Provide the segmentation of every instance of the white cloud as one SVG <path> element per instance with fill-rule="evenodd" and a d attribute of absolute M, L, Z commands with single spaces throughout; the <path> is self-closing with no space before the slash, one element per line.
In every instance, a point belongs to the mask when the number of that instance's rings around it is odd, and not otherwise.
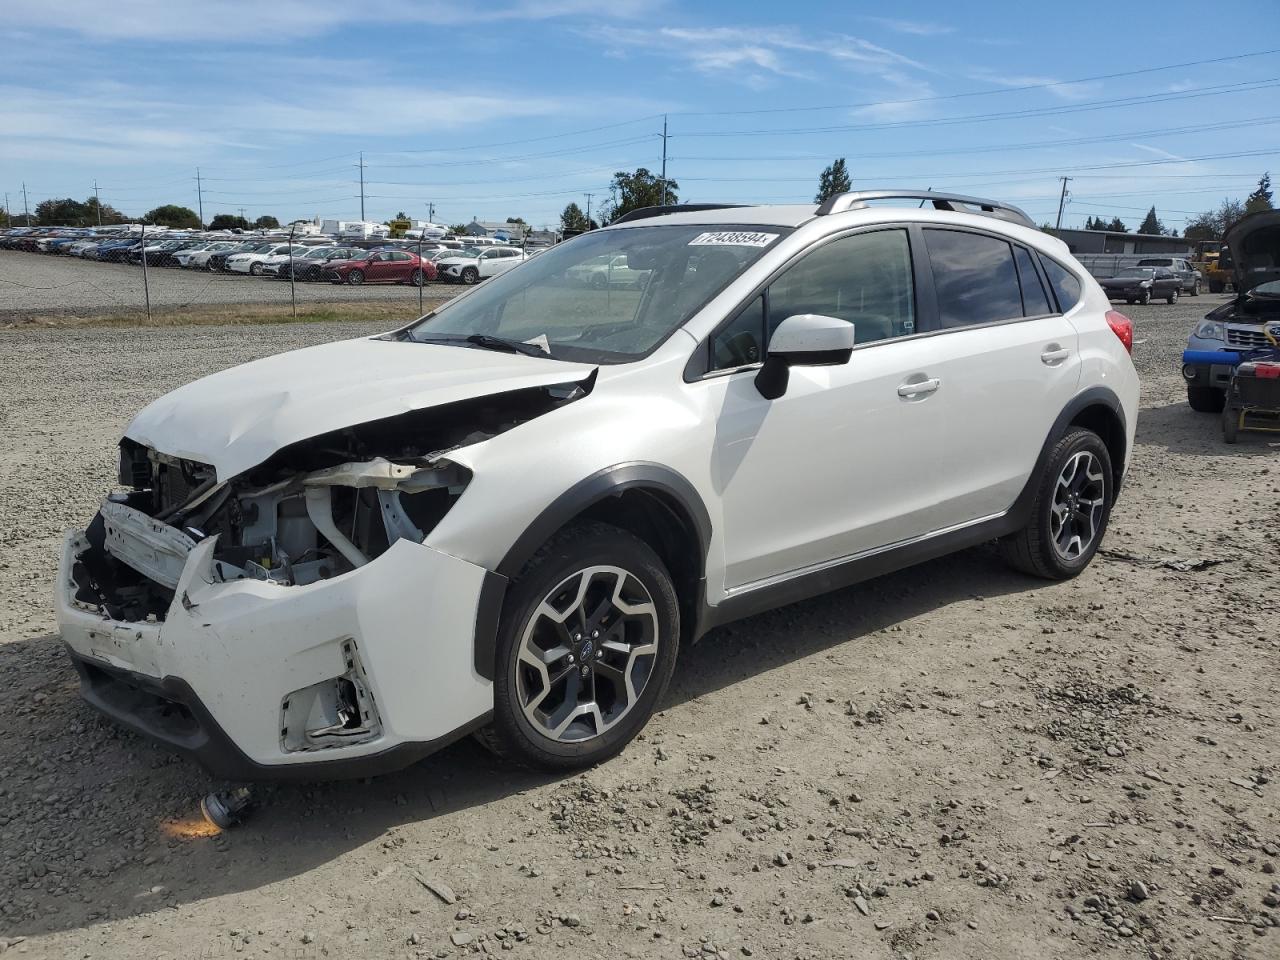
<path fill-rule="evenodd" d="M 1049 76 L 1022 74 L 1003 74 L 985 70 L 978 70 L 971 75 L 972 79 L 1008 88 L 1041 87 L 1047 92 L 1065 101 L 1078 102 L 1097 95 L 1102 89 L 1101 84 L 1096 82 L 1065 82 Z"/>
<path fill-rule="evenodd" d="M 877 24 L 891 31 L 912 36 L 935 36 L 955 33 L 955 27 L 935 22 L 929 22 L 871 16 L 863 18 Z"/>
<path fill-rule="evenodd" d="M 606 55 L 624 58 L 639 51 L 685 63 L 693 70 L 747 86 L 760 86 L 775 78 L 831 80 L 829 68 L 833 62 L 854 71 L 888 79 L 906 69 L 929 71 L 927 66 L 890 49 L 850 35 L 835 34 L 818 37 L 781 27 L 624 27 L 603 25 L 585 28 L 581 32 L 593 40 L 607 44 Z"/>
<path fill-rule="evenodd" d="M 100 41 L 228 41 L 274 44 L 325 34 L 344 26 L 400 24 L 411 27 L 557 19 L 587 15 L 597 19 L 628 20 L 651 15 L 664 0 L 538 0 L 493 0 L 477 4 L 438 3 L 421 0 L 399 0 L 389 3 L 364 3 L 341 0 L 220 0 L 190 3 L 177 0 L 118 0 L 112 4 L 88 0 L 62 0 L 54 5 L 44 0 L 7 0 L 4 12 L 5 29 L 64 30 Z"/>

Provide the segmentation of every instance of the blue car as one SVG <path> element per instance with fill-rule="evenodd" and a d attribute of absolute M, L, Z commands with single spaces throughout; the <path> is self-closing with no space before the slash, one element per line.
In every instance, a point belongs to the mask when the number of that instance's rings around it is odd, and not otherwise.
<path fill-rule="evenodd" d="M 1273 338 L 1280 339 L 1280 211 L 1268 210 L 1247 215 L 1234 223 L 1225 233 L 1220 265 L 1231 271 L 1236 297 L 1209 313 L 1196 326 L 1189 337 L 1181 371 L 1187 384 L 1189 405 L 1196 411 L 1218 413 L 1225 405 L 1226 391 L 1235 367 L 1253 351 L 1271 347 Z"/>

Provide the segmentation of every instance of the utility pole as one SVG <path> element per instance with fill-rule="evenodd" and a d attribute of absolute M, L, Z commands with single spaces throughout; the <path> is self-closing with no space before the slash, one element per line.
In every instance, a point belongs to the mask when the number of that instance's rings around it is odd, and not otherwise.
<path fill-rule="evenodd" d="M 9 194 L 6 190 L 5 195 L 4 207 L 6 218 L 6 227 L 12 227 L 12 217 L 9 200 Z"/>
<path fill-rule="evenodd" d="M 245 218 L 245 212 L 246 208 L 242 207 L 238 208 L 241 219 L 244 220 Z"/>
<path fill-rule="evenodd" d="M 428 202 L 428 222 L 434 223 L 434 202 Z"/>
<path fill-rule="evenodd" d="M 361 150 L 359 157 L 359 161 L 358 165 L 360 180 L 360 198 L 361 220 L 363 222 L 365 218 L 365 205 L 364 182 L 363 172 L 365 167 L 363 160 L 363 154 Z"/>
<path fill-rule="evenodd" d="M 30 227 L 30 217 L 28 203 L 27 191 L 25 186 L 25 182 L 22 183 L 22 188 L 24 204 L 24 226 Z"/>
<path fill-rule="evenodd" d="M 202 192 L 202 186 L 200 168 L 196 167 L 197 179 L 198 205 L 198 213 L 202 230 L 206 224 L 203 217 Z"/>
<path fill-rule="evenodd" d="M 661 186 L 662 205 L 667 205 L 667 152 L 668 128 L 667 115 L 664 113 L 664 119 L 662 137 L 663 148 L 662 157 Z"/>
<path fill-rule="evenodd" d="M 101 206 L 99 188 L 95 178 L 94 185 L 94 189 L 97 212 L 97 224 L 99 228 L 102 224 Z"/>
<path fill-rule="evenodd" d="M 1072 178 L 1064 176 L 1060 178 L 1062 185 L 1055 229 L 1060 229 L 1067 193 L 1067 184 Z"/>
<path fill-rule="evenodd" d="M 587 202 L 586 209 L 586 217 L 589 225 L 591 220 L 590 216 L 591 206 L 591 201 L 594 195 L 590 193 L 584 194 Z"/>

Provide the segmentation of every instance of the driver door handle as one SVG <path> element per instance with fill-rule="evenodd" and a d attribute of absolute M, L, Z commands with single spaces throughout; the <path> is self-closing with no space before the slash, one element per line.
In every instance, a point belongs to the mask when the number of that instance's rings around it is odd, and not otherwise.
<path fill-rule="evenodd" d="M 900 384 L 896 391 L 900 397 L 909 399 L 934 393 L 940 387 L 940 379 L 935 378 Z"/>

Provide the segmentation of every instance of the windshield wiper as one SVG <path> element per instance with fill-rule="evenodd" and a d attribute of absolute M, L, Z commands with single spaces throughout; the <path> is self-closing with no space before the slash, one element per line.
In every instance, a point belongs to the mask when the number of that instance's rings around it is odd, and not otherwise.
<path fill-rule="evenodd" d="M 463 337 L 448 335 L 428 336 L 415 336 L 411 333 L 406 333 L 406 339 L 410 339 L 423 343 L 466 345 L 492 350 L 536 357 L 553 358 L 551 352 L 540 345 L 486 334 L 474 334 Z"/>
<path fill-rule="evenodd" d="M 551 357 L 550 351 L 538 344 L 521 341 L 485 334 L 472 334 L 464 338 L 466 342 L 485 349 L 497 350 L 537 357 Z"/>

